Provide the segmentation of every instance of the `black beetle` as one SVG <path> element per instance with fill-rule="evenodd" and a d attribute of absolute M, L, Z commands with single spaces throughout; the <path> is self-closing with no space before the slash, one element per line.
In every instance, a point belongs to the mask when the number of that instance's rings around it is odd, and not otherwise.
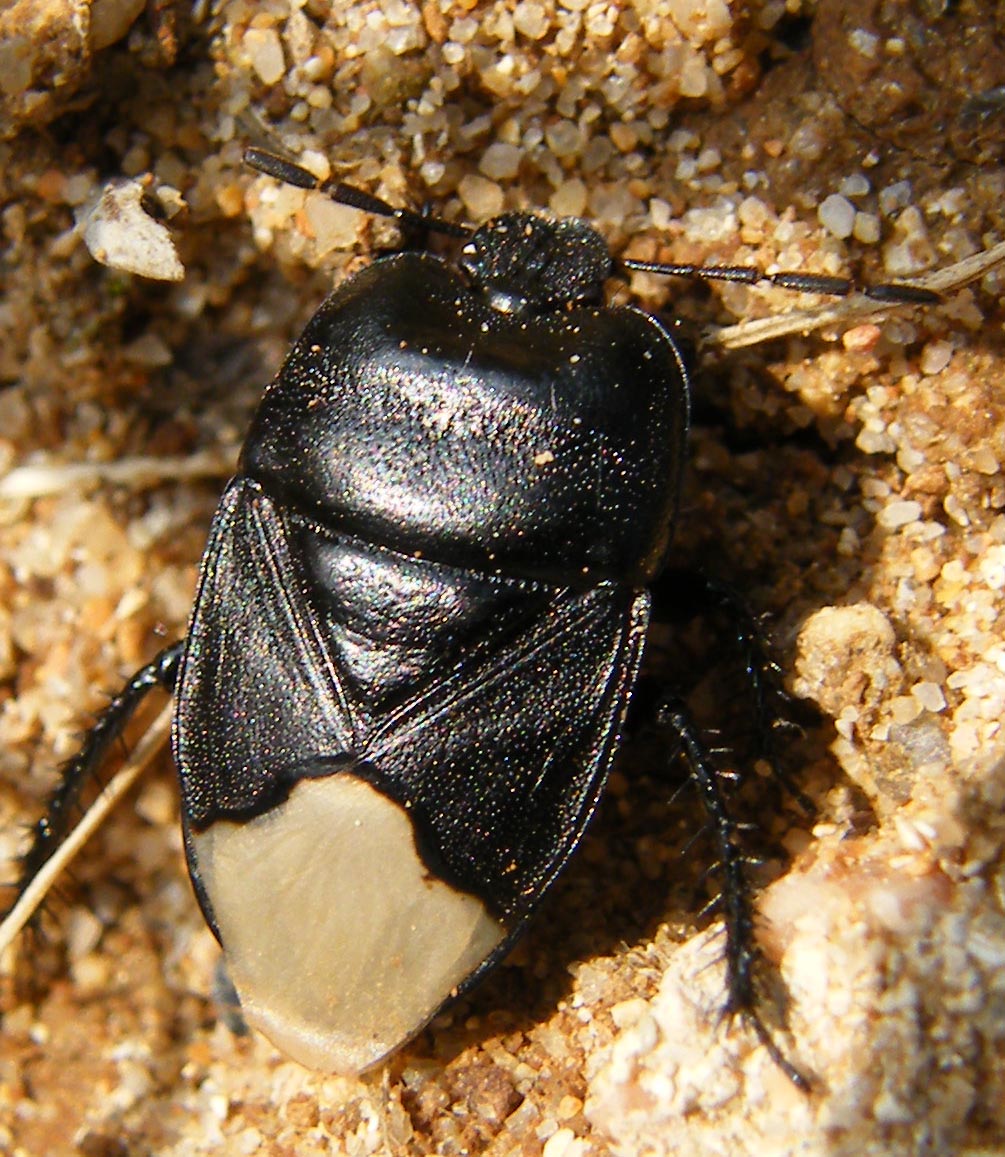
<path fill-rule="evenodd" d="M 604 283 L 618 268 L 754 282 L 763 274 L 748 267 L 693 267 L 613 260 L 604 241 L 587 223 L 512 212 L 473 230 L 398 209 L 349 186 L 320 186 L 344 203 L 465 240 L 456 266 L 423 250 L 382 257 L 337 288 L 313 317 L 265 394 L 212 525 L 189 634 L 136 675 L 99 720 L 37 828 L 23 868 L 26 885 L 64 839 L 82 786 L 150 687 L 161 684 L 178 692 L 173 734 L 189 870 L 200 905 L 219 941 L 247 1018 L 297 1061 L 324 1070 L 358 1073 L 385 1058 L 504 957 L 580 841 L 606 782 L 640 664 L 651 613 L 650 586 L 666 565 L 685 463 L 690 386 L 679 351 L 663 323 L 636 308 L 604 305 Z M 680 701 L 667 697 L 657 719 L 697 779 L 717 838 L 726 914 L 730 1008 L 747 1014 L 764 1044 L 799 1084 L 754 1011 L 752 923 L 741 859 L 708 752 Z M 305 188 L 320 185 L 305 169 L 251 149 L 249 164 Z M 828 294 L 851 292 L 848 280 L 781 273 L 774 283 Z M 879 299 L 921 303 L 937 296 L 905 285 L 867 290 Z"/>

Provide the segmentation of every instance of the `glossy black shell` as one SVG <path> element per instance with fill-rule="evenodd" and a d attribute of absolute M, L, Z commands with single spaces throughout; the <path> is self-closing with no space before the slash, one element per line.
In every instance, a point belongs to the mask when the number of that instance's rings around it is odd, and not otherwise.
<path fill-rule="evenodd" d="M 649 617 L 647 587 L 665 562 L 678 501 L 688 419 L 687 377 L 663 325 L 638 310 L 597 305 L 610 262 L 600 237 L 585 225 L 516 215 L 479 229 L 457 267 L 426 253 L 407 252 L 378 260 L 336 289 L 309 323 L 259 405 L 234 478 L 214 520 L 180 677 L 174 739 L 193 882 L 211 926 L 215 918 L 190 836 L 225 818 L 241 823 L 279 805 L 304 778 L 346 773 L 366 780 L 407 811 L 428 869 L 457 888 L 478 896 L 516 934 L 579 841 L 604 785 L 638 669 Z"/>
<path fill-rule="evenodd" d="M 584 586 L 608 579 L 637 585 L 650 583 L 666 555 L 679 492 L 687 412 L 685 380 L 672 342 L 657 321 L 634 309 L 562 308 L 535 317 L 502 313 L 464 283 L 456 269 L 429 254 L 405 253 L 376 262 L 339 288 L 318 310 L 261 403 L 244 449 L 243 471 L 277 498 L 323 522 L 397 551 L 490 573 Z"/>

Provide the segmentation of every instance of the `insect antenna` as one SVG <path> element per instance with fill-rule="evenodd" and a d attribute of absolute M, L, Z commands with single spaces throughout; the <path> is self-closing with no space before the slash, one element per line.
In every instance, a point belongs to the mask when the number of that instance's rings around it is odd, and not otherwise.
<path fill-rule="evenodd" d="M 763 283 L 794 291 L 841 297 L 846 297 L 857 293 L 878 302 L 893 304 L 936 304 L 942 300 L 941 295 L 934 291 L 916 286 L 892 283 L 882 283 L 873 285 L 859 284 L 854 279 L 786 271 L 769 274 L 755 266 L 708 265 L 665 263 L 624 258 L 617 263 L 623 270 L 706 281 L 721 281 L 751 285 Z"/>
<path fill-rule="evenodd" d="M 357 187 L 329 179 L 320 180 L 303 167 L 264 150 L 250 147 L 244 151 L 243 159 L 248 166 L 276 179 L 294 186 L 323 193 L 337 202 L 365 212 L 394 219 L 405 229 L 439 233 L 458 238 L 468 238 L 473 231 L 468 227 L 429 215 L 424 212 L 394 207 L 384 200 Z"/>

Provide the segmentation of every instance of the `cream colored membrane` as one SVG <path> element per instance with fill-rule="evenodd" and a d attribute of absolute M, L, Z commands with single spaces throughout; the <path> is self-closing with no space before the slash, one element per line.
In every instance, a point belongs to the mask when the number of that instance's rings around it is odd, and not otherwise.
<path fill-rule="evenodd" d="M 444 999 L 503 941 L 506 931 L 477 898 L 454 889 L 430 874 L 418 855 L 408 812 L 361 780 L 341 772 L 330 777 L 300 781 L 284 804 L 244 824 L 221 820 L 193 838 L 200 871 L 217 920 L 229 970 L 247 1020 L 294 1060 L 311 1068 L 344 1074 L 357 1073 L 375 1064 L 421 1029 Z"/>

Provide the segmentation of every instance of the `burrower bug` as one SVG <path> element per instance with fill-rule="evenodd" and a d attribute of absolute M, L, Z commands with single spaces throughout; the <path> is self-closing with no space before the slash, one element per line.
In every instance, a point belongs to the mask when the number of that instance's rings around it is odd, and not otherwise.
<path fill-rule="evenodd" d="M 584 221 L 511 213 L 473 229 L 398 209 L 353 187 L 319 182 L 301 167 L 250 149 L 248 163 L 279 179 L 330 193 L 337 201 L 461 241 L 456 265 L 423 250 L 381 257 L 336 289 L 314 316 L 265 394 L 211 528 L 188 638 L 164 650 L 113 702 L 71 765 L 26 857 L 24 883 L 28 885 L 67 835 L 73 801 L 148 690 L 159 684 L 177 692 L 173 738 L 190 875 L 202 910 L 219 941 L 247 1019 L 297 1061 L 326 1071 L 359 1072 L 381 1061 L 482 978 L 509 950 L 579 843 L 604 787 L 639 669 L 651 616 L 650 588 L 667 564 L 687 453 L 689 381 L 679 350 L 662 322 L 636 308 L 604 305 L 604 282 L 620 269 L 751 282 L 764 278 L 757 269 L 615 262 L 602 238 Z M 659 705 L 658 727 L 683 756 L 698 784 L 716 836 L 726 909 L 729 1006 L 748 1015 L 762 1041 L 799 1084 L 754 1010 L 752 922 L 743 865 L 711 758 L 683 703 L 669 696 Z M 780 273 L 768 278 L 777 285 L 844 296 L 854 285 L 842 279 Z M 864 291 L 882 301 L 922 303 L 939 299 L 929 289 L 885 285 Z"/>

